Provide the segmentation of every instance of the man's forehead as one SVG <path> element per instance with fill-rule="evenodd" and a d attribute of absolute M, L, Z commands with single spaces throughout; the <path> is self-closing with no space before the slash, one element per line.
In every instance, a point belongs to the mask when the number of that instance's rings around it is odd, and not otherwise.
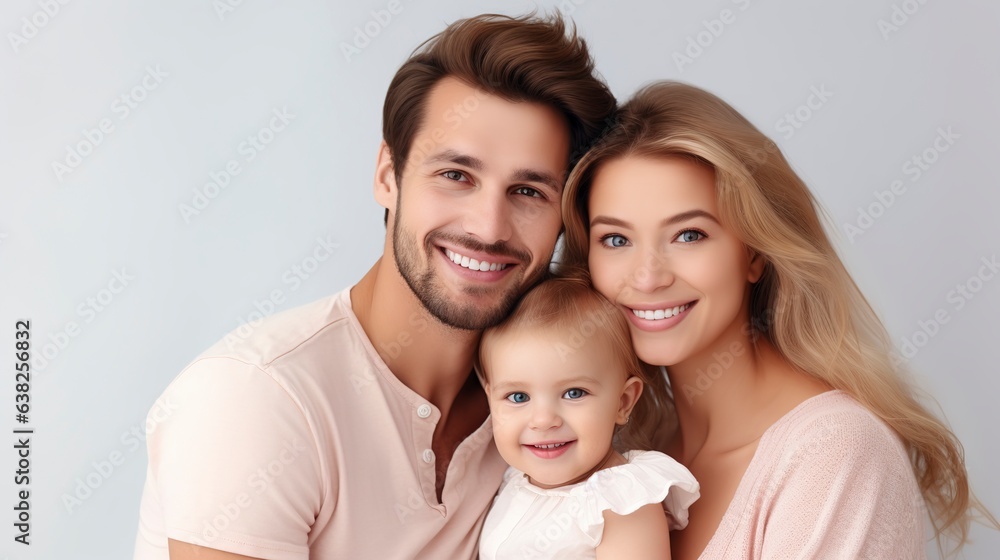
<path fill-rule="evenodd" d="M 570 133 L 568 122 L 556 108 L 537 102 L 515 102 L 486 92 L 455 77 L 445 76 L 432 88 L 408 151 L 407 166 L 424 167 L 444 164 L 460 166 L 468 170 L 488 173 L 506 180 L 544 186 L 557 196 L 562 192 L 568 172 Z"/>

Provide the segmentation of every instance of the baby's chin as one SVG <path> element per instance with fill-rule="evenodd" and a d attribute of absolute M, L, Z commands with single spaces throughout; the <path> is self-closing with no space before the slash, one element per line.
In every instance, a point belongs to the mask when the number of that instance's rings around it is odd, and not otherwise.
<path fill-rule="evenodd" d="M 532 477 L 529 474 L 528 479 L 533 485 L 542 488 L 552 488 L 564 486 L 570 483 L 570 479 L 564 479 L 548 477 L 544 477 L 540 479 Z"/>

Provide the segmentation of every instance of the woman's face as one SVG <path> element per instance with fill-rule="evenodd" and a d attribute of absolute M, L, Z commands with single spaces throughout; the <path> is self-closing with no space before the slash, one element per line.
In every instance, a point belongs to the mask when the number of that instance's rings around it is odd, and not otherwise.
<path fill-rule="evenodd" d="M 605 162 L 595 174 L 589 198 L 589 267 L 595 288 L 621 308 L 629 321 L 635 350 L 641 359 L 654 365 L 673 366 L 712 351 L 721 339 L 737 335 L 748 320 L 748 296 L 750 284 L 758 280 L 764 263 L 761 257 L 751 260 L 741 240 L 720 224 L 713 169 L 685 158 L 655 158 L 630 156 Z"/>

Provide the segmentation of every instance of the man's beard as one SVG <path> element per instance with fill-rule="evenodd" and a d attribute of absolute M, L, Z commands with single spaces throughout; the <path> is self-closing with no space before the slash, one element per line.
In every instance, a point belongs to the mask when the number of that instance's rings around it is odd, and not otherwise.
<path fill-rule="evenodd" d="M 452 328 L 466 330 L 482 330 L 497 325 L 508 316 L 523 293 L 541 279 L 547 272 L 547 266 L 539 267 L 526 282 L 524 276 L 530 257 L 526 252 L 511 248 L 503 242 L 487 245 L 468 237 L 458 237 L 441 234 L 428 236 L 424 249 L 427 259 L 427 270 L 419 272 L 419 248 L 414 236 L 408 234 L 401 225 L 400 206 L 398 202 L 393 228 L 393 242 L 395 262 L 401 275 L 425 309 L 442 323 Z M 437 247 L 431 242 L 435 239 L 445 239 L 460 247 L 468 248 L 470 252 L 481 252 L 513 258 L 517 261 L 518 270 L 510 272 L 519 275 L 513 281 L 507 280 L 508 286 L 501 294 L 498 287 L 474 286 L 466 287 L 464 291 L 471 296 L 481 296 L 497 292 L 497 301 L 492 307 L 484 307 L 473 301 L 465 303 L 449 300 L 447 291 L 436 276 L 431 265 Z"/>

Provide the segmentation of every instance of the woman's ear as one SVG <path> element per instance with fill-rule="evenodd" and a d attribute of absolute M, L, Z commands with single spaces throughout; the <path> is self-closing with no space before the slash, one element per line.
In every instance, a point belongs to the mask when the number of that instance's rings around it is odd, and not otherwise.
<path fill-rule="evenodd" d="M 637 376 L 633 375 L 627 379 L 622 391 L 618 413 L 616 417 L 616 423 L 620 425 L 626 424 L 643 390 L 643 381 Z"/>
<path fill-rule="evenodd" d="M 391 213 L 395 213 L 398 194 L 398 186 L 396 182 L 395 171 L 395 167 L 391 152 L 384 139 L 380 144 L 377 158 L 375 175 L 374 180 L 374 195 L 375 199 L 379 205 L 385 208 Z"/>
<path fill-rule="evenodd" d="M 762 276 L 766 261 L 765 257 L 761 253 L 748 249 L 750 252 L 750 260 L 748 270 L 748 281 L 752 284 L 758 282 Z"/>

